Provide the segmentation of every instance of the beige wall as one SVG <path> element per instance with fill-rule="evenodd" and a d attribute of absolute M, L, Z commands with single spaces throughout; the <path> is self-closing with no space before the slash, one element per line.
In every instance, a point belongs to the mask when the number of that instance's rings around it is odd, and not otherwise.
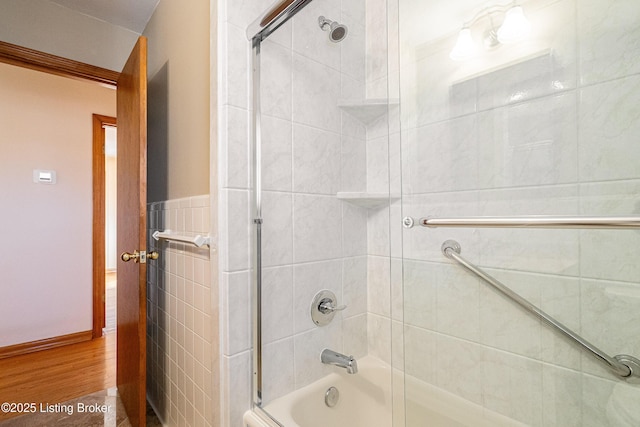
<path fill-rule="evenodd" d="M 2 0 L 0 8 L 0 40 L 6 42 L 60 56 L 93 65 L 117 71 L 121 70 L 139 35 L 132 31 L 68 9 L 46 0 Z"/>
<path fill-rule="evenodd" d="M 209 206 L 217 206 L 217 190 L 216 169 L 208 166 L 217 162 L 216 134 L 216 98 L 217 80 L 210 62 L 216 59 L 215 46 L 217 1 L 195 0 L 184 2 L 161 0 L 143 33 L 148 39 L 148 167 L 149 233 L 169 228 L 181 234 L 209 234 L 213 240 L 211 248 L 198 249 L 178 244 L 176 248 L 165 243 L 151 241 L 149 247 L 158 250 L 161 259 L 177 261 L 150 265 L 150 292 L 148 296 L 149 323 L 148 332 L 148 399 L 165 426 L 195 425 L 220 426 L 220 388 L 217 263 L 217 211 Z M 176 279 L 185 292 L 179 295 L 168 292 Z"/>
<path fill-rule="evenodd" d="M 161 1 L 143 33 L 148 39 L 149 53 L 148 66 L 149 86 L 148 173 L 148 198 L 150 202 L 161 201 L 209 193 L 209 128 L 210 112 L 209 108 L 210 92 L 209 80 L 210 64 L 210 29 L 209 24 L 210 4 L 209 0 L 199 0 L 186 2 Z"/>
<path fill-rule="evenodd" d="M 2 237 L 0 248 L 0 346 L 4 346 L 89 330 L 92 324 L 92 113 L 115 117 L 116 91 L 98 85 L 33 71 L 0 63 L 0 195 L 0 230 Z M 33 180 L 33 169 L 56 170 L 57 185 L 35 184 Z"/>

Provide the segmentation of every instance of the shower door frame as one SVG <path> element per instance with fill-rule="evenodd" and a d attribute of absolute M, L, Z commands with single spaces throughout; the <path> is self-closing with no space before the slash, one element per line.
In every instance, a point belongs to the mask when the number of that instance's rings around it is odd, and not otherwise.
<path fill-rule="evenodd" d="M 250 145 L 251 175 L 250 179 L 252 184 L 251 211 L 250 219 L 253 225 L 251 235 L 251 276 L 252 332 L 252 404 L 254 412 L 267 423 L 283 427 L 280 423 L 268 414 L 262 407 L 262 393 L 263 389 L 262 376 L 262 237 L 262 158 L 260 77 L 261 73 L 261 45 L 274 31 L 287 22 L 313 0 L 282 0 L 277 2 L 264 12 L 247 28 L 247 37 L 251 42 L 252 46 L 251 69 L 251 97 L 252 113 L 250 117 Z"/>

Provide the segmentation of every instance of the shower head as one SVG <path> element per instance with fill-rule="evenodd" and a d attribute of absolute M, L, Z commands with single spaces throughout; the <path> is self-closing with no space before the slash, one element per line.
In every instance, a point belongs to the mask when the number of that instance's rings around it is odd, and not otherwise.
<path fill-rule="evenodd" d="M 324 31 L 329 31 L 329 41 L 336 43 L 340 42 L 347 36 L 348 30 L 347 26 L 343 24 L 339 24 L 338 22 L 327 19 L 323 16 L 320 16 L 318 19 L 319 27 Z"/>

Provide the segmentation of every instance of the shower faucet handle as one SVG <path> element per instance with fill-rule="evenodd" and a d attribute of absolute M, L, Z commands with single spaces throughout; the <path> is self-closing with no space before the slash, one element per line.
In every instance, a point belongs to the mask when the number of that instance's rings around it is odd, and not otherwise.
<path fill-rule="evenodd" d="M 310 308 L 311 319 L 315 325 L 320 327 L 328 325 L 332 321 L 337 312 L 347 309 L 347 305 L 337 305 L 337 299 L 334 293 L 330 290 L 324 289 L 317 293 L 312 300 Z"/>
<path fill-rule="evenodd" d="M 325 298 L 321 300 L 319 306 L 318 304 L 318 309 L 321 313 L 326 314 L 332 312 L 341 311 L 346 309 L 348 307 L 345 305 L 335 306 L 333 300 L 329 298 Z"/>

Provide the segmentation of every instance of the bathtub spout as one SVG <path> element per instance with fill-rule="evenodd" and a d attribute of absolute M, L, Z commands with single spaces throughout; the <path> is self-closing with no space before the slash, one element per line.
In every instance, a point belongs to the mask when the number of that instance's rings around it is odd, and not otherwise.
<path fill-rule="evenodd" d="M 328 364 L 338 366 L 346 369 L 348 374 L 354 374 L 358 372 L 357 362 L 353 356 L 347 356 L 336 352 L 329 349 L 324 349 L 321 354 L 321 363 Z"/>

